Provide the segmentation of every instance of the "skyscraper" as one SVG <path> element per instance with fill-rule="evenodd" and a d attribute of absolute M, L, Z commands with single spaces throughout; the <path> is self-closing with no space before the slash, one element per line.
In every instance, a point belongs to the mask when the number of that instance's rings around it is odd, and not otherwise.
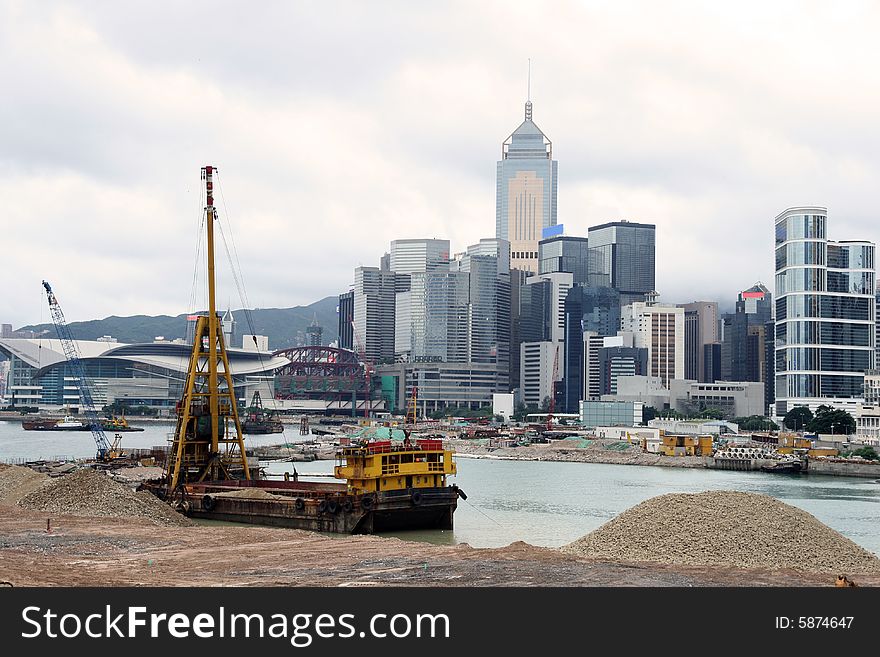
<path fill-rule="evenodd" d="M 785 210 L 775 218 L 776 307 L 776 413 L 781 416 L 795 406 L 807 406 L 814 410 L 821 404 L 841 406 L 852 405 L 863 397 L 864 372 L 874 367 L 875 351 L 875 244 L 865 241 L 830 241 L 827 237 L 827 209 L 822 207 L 796 207 Z"/>
<path fill-rule="evenodd" d="M 772 294 L 760 281 L 750 288 L 739 293 L 735 307 L 737 312 L 723 316 L 722 366 L 721 371 L 723 381 L 748 381 L 763 382 L 767 380 L 767 371 L 765 359 L 766 327 L 772 316 Z"/>
<path fill-rule="evenodd" d="M 550 141 L 532 120 L 532 104 L 530 100 L 525 103 L 525 119 L 503 143 L 501 160 L 497 162 L 496 191 L 496 237 L 510 242 L 511 260 L 510 267 L 538 273 L 538 244 L 542 236 L 542 229 L 557 223 L 557 162 L 552 159 L 552 145 Z"/>
<path fill-rule="evenodd" d="M 634 346 L 648 349 L 648 375 L 660 378 L 663 386 L 668 389 L 672 379 L 684 379 L 685 369 L 684 346 L 684 308 L 657 304 L 651 294 L 647 302 L 636 302 L 621 309 L 621 331 L 631 332 L 635 335 Z"/>
<path fill-rule="evenodd" d="M 590 252 L 588 246 L 588 238 L 560 235 L 542 239 L 539 243 L 539 274 L 559 272 L 572 273 L 574 285 L 588 285 L 589 275 L 592 271 L 590 267 Z"/>
<path fill-rule="evenodd" d="M 574 286 L 567 294 L 564 304 L 564 348 L 563 408 L 566 412 L 577 412 L 581 400 L 591 398 L 590 389 L 591 384 L 594 396 L 599 395 L 598 350 L 602 345 L 602 337 L 615 335 L 620 327 L 620 295 L 614 288 Z M 596 356 L 591 359 L 590 348 Z"/>
<path fill-rule="evenodd" d="M 359 351 L 363 349 L 366 358 L 375 364 L 392 361 L 394 357 L 395 337 L 395 274 L 388 269 L 373 267 L 357 267 L 355 271 L 355 280 L 353 288 L 354 348 Z"/>
<path fill-rule="evenodd" d="M 605 280 L 604 285 L 609 285 L 620 292 L 622 306 L 628 305 L 634 302 L 644 302 L 648 293 L 655 290 L 655 225 L 618 221 L 588 228 L 589 250 L 595 254 L 595 263 Z"/>
<path fill-rule="evenodd" d="M 338 304 L 337 308 L 338 318 L 338 324 L 339 348 L 346 349 L 352 350 L 354 346 L 352 322 L 354 318 L 354 291 L 351 290 L 338 296 Z"/>
<path fill-rule="evenodd" d="M 398 274 L 410 274 L 416 272 L 431 271 L 437 269 L 447 269 L 450 258 L 450 240 L 432 239 L 399 239 L 391 242 L 390 258 L 389 265 L 390 270 Z"/>
<path fill-rule="evenodd" d="M 718 329 L 718 306 L 716 302 L 694 302 L 680 305 L 685 311 L 685 379 L 703 382 L 709 382 L 706 375 L 708 370 L 706 366 L 707 345 L 719 342 Z"/>

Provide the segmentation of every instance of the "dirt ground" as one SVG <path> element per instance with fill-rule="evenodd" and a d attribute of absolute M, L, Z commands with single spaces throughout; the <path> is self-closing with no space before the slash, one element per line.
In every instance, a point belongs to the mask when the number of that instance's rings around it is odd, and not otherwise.
<path fill-rule="evenodd" d="M 15 586 L 527 586 L 833 586 L 835 576 L 784 571 L 702 568 L 596 561 L 563 554 L 557 550 L 516 543 L 497 549 L 476 549 L 466 545 L 440 546 L 373 536 L 334 537 L 300 530 L 228 525 L 164 528 L 134 519 L 53 517 L 51 533 L 46 531 L 47 514 L 0 505 L 0 579 Z M 852 577 L 859 585 L 880 586 L 880 577 Z"/>

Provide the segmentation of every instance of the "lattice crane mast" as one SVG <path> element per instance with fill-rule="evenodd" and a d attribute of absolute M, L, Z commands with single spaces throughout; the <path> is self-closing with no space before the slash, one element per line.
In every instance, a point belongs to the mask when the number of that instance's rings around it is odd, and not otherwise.
<path fill-rule="evenodd" d="M 96 459 L 102 461 L 112 456 L 111 451 L 111 446 L 103 430 L 102 425 L 94 405 L 92 396 L 77 347 L 56 297 L 49 283 L 43 280 L 42 284 L 47 294 L 49 307 L 53 322 L 64 353 L 70 367 L 88 423 L 97 447 Z"/>

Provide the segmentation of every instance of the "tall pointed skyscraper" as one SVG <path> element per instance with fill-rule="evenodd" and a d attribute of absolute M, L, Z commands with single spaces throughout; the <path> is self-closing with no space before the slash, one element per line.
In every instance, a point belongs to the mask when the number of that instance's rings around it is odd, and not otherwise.
<path fill-rule="evenodd" d="M 528 99 L 525 105 L 525 119 L 503 143 L 501 160 L 497 162 L 496 197 L 496 237 L 510 242 L 511 254 L 510 267 L 538 273 L 538 244 L 542 237 L 542 230 L 557 223 L 557 162 L 552 159 L 552 145 L 550 141 L 532 120 L 532 103 Z"/>

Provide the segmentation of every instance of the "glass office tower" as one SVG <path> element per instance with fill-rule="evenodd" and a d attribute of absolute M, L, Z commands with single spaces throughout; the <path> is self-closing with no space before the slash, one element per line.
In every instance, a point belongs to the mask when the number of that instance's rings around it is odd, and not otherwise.
<path fill-rule="evenodd" d="M 622 306 L 628 305 L 634 302 L 646 300 L 646 294 L 655 290 L 655 225 L 621 221 L 608 223 L 588 228 L 589 250 L 595 254 L 595 261 L 600 273 L 607 280 L 604 284 L 609 285 L 620 293 Z"/>
<path fill-rule="evenodd" d="M 865 241 L 831 241 L 827 239 L 827 209 L 820 207 L 798 207 L 788 209 L 775 218 L 776 289 L 776 412 L 782 416 L 794 406 L 807 406 L 814 410 L 821 404 L 840 406 L 853 405 L 863 398 L 864 372 L 874 367 L 875 349 L 875 244 Z"/>

